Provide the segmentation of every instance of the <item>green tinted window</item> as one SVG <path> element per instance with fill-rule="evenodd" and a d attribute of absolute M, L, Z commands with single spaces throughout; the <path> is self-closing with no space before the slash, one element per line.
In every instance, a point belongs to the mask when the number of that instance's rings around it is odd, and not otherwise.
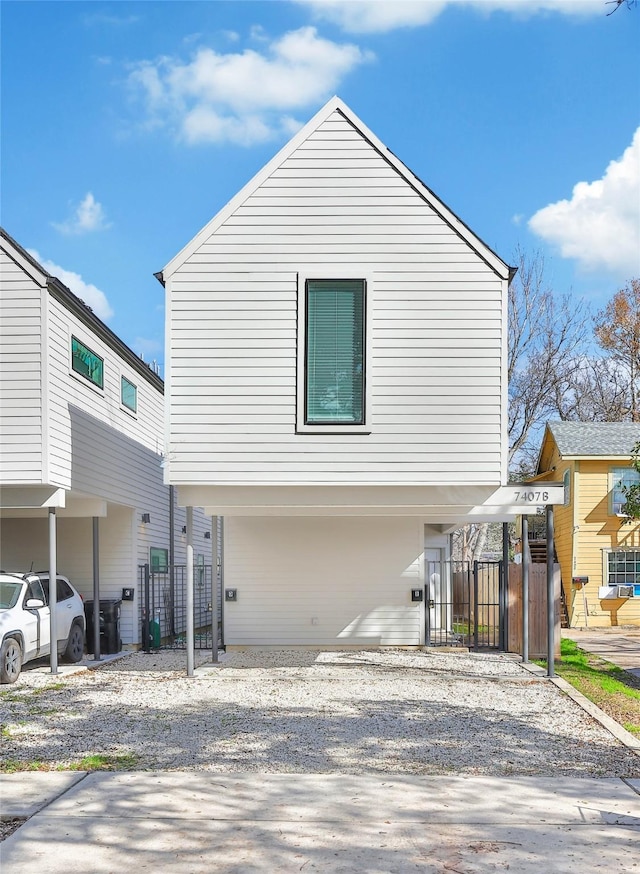
<path fill-rule="evenodd" d="M 311 424 L 364 424 L 364 342 L 365 280 L 308 280 L 306 287 L 306 367 L 305 390 L 305 422 Z"/>
<path fill-rule="evenodd" d="M 137 387 L 122 375 L 121 380 L 121 400 L 122 404 L 133 412 L 137 412 Z"/>
<path fill-rule="evenodd" d="M 168 549 L 160 548 L 150 547 L 150 563 L 152 571 L 161 572 L 167 572 L 168 568 Z"/>
<path fill-rule="evenodd" d="M 72 336 L 72 369 L 102 389 L 104 385 L 103 369 L 104 365 L 103 359 L 93 352 L 76 338 Z"/>

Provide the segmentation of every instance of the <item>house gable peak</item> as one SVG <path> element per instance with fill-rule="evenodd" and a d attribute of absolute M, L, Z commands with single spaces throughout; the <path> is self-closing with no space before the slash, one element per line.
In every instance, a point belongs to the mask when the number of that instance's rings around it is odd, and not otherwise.
<path fill-rule="evenodd" d="M 194 254 L 198 249 L 263 183 L 301 144 L 335 112 L 339 112 L 359 133 L 399 174 L 418 194 L 479 256 L 501 279 L 510 280 L 516 271 L 507 265 L 476 235 L 387 147 L 378 138 L 338 96 L 333 96 L 280 150 L 199 232 L 160 272 L 154 274 L 162 284 Z"/>

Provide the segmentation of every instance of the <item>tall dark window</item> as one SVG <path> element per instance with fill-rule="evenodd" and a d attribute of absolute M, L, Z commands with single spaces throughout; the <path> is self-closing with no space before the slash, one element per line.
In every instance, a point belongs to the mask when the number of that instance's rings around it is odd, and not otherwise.
<path fill-rule="evenodd" d="M 306 281 L 306 329 L 305 424 L 363 424 L 365 420 L 365 298 L 366 284 L 364 280 L 322 280 Z"/>

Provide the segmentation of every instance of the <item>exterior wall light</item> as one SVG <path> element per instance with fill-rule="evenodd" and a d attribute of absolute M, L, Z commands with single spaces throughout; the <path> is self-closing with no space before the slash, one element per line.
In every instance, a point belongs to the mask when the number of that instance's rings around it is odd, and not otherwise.
<path fill-rule="evenodd" d="M 150 523 L 150 514 L 148 513 L 143 513 L 141 517 L 141 519 L 142 523 L 146 524 Z"/>

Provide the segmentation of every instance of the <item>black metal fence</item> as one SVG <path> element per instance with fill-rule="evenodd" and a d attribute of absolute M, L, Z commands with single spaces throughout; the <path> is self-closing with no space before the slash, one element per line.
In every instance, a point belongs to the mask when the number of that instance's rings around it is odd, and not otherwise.
<path fill-rule="evenodd" d="M 155 569 L 143 564 L 139 569 L 140 612 L 139 617 L 140 640 L 144 649 L 186 649 L 187 609 L 187 569 L 185 565 L 175 565 L 169 568 Z M 195 565 L 194 570 L 194 614 L 195 648 L 211 650 L 215 632 L 218 646 L 222 646 L 222 621 L 221 582 L 211 565 Z M 217 602 L 217 611 L 214 611 L 214 596 Z"/>
<path fill-rule="evenodd" d="M 476 649 L 487 648 L 500 650 L 505 649 L 506 595 L 501 562 L 476 562 L 439 561 L 427 563 L 425 590 L 425 645 L 430 646 L 458 646 Z"/>

